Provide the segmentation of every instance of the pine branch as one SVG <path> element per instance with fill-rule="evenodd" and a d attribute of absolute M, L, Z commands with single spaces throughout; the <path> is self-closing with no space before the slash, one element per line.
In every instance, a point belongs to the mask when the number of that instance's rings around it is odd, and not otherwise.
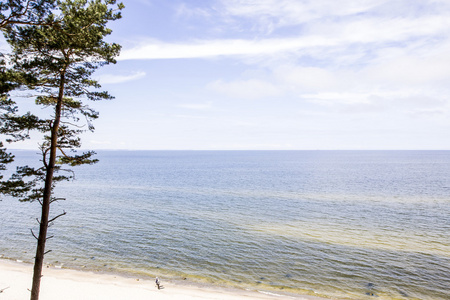
<path fill-rule="evenodd" d="M 52 199 L 50 202 L 50 204 L 54 202 L 66 200 L 65 198 L 54 198 L 56 199 Z"/>
<path fill-rule="evenodd" d="M 48 21 L 40 21 L 38 16 L 38 21 L 31 20 L 37 16 L 32 17 L 33 13 L 34 12 L 30 11 L 30 7 L 32 0 L 28 0 L 26 4 L 25 9 L 21 12 L 12 11 L 11 14 L 0 22 L 0 29 L 4 28 L 10 24 L 19 25 L 42 26 L 51 26 L 60 23 L 60 20 Z M 28 16 L 26 15 L 29 14 Z"/>
<path fill-rule="evenodd" d="M 34 233 L 32 229 L 30 229 L 31 232 L 33 236 L 37 241 L 38 239 L 38 238 Z"/>
<path fill-rule="evenodd" d="M 60 217 L 66 215 L 66 214 L 65 210 L 64 212 L 60 214 L 48 221 L 48 223 L 51 223 Z"/>

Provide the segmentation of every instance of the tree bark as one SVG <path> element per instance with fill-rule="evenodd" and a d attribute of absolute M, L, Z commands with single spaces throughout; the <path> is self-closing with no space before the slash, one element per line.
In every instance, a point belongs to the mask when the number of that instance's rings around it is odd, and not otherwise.
<path fill-rule="evenodd" d="M 53 176 L 56 160 L 56 154 L 58 138 L 58 131 L 60 123 L 64 91 L 65 71 L 62 71 L 60 77 L 60 82 L 58 98 L 55 110 L 55 118 L 51 130 L 51 134 L 50 155 L 46 170 L 46 176 L 42 204 L 40 224 L 40 229 L 39 233 L 35 259 L 31 295 L 31 300 L 38 300 L 39 298 L 40 287 L 45 251 L 45 246 L 47 239 L 47 233 L 49 222 L 49 217 L 52 189 Z"/>

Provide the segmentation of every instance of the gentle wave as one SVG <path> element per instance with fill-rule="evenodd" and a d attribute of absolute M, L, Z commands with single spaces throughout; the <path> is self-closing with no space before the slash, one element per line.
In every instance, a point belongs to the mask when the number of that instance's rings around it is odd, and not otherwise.
<path fill-rule="evenodd" d="M 76 181 L 61 185 L 55 192 L 68 199 L 53 205 L 52 214 L 65 210 L 69 213 L 49 229 L 55 238 L 49 241 L 48 248 L 54 250 L 46 258 L 48 263 L 64 267 L 155 276 L 251 289 L 272 293 L 291 293 L 355 299 L 369 299 L 376 295 L 380 299 L 447 299 L 450 268 L 450 200 L 448 187 L 450 183 L 450 152 L 282 152 L 110 152 L 100 153 L 99 165 L 78 169 Z M 0 255 L 31 262 L 34 250 L 34 241 L 28 230 L 35 227 L 40 205 L 19 202 L 14 199 L 6 199 L 0 203 L 2 215 L 0 222 Z"/>

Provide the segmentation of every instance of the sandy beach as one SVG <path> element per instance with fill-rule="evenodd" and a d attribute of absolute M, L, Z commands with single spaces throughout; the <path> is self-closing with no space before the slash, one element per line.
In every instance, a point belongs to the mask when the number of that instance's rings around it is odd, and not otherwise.
<path fill-rule="evenodd" d="M 49 267 L 43 270 L 40 299 L 45 300 L 56 300 L 63 299 L 67 300 L 92 299 L 98 300 L 127 299 L 143 299 L 166 300 L 182 299 L 186 300 L 193 299 L 206 299 L 229 300 L 247 299 L 251 300 L 287 299 L 302 299 L 306 300 L 321 299 L 310 296 L 290 296 L 265 294 L 261 292 L 232 289 L 225 289 L 210 287 L 200 287 L 193 285 L 178 285 L 169 281 L 162 281 L 164 288 L 159 291 L 156 287 L 154 281 L 149 279 L 131 278 L 110 274 L 102 274 L 66 269 L 61 269 Z M 21 300 L 29 298 L 32 274 L 32 265 L 8 260 L 0 259 L 0 300 Z"/>

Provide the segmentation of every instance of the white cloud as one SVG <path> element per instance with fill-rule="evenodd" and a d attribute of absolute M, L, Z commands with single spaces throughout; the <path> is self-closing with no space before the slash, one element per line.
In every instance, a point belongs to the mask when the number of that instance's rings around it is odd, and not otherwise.
<path fill-rule="evenodd" d="M 211 83 L 208 87 L 212 90 L 219 92 L 233 98 L 254 99 L 276 96 L 280 94 L 280 90 L 275 86 L 269 82 L 264 81 L 256 79 L 249 79 L 251 80 L 246 80 L 227 82 L 220 80 Z"/>
<path fill-rule="evenodd" d="M 210 102 L 202 103 L 198 103 L 182 104 L 178 105 L 178 107 L 193 110 L 207 110 L 212 108 L 212 102 L 208 101 Z"/>
<path fill-rule="evenodd" d="M 332 36 L 336 34 L 342 37 L 340 38 L 349 42 L 366 43 L 380 43 L 393 41 L 398 42 L 404 41 L 416 37 L 429 36 L 445 34 L 450 26 L 450 21 L 448 16 L 443 15 L 441 16 L 424 16 L 413 18 L 366 17 L 340 22 L 331 22 L 327 24 L 323 24 L 320 28 L 325 27 L 328 33 L 323 33 Z"/>
<path fill-rule="evenodd" d="M 307 67 L 288 65 L 283 65 L 274 69 L 274 75 L 278 82 L 285 86 L 289 90 L 305 93 L 310 92 L 322 91 L 325 90 L 342 88 L 343 83 L 339 79 L 333 71 L 317 67 Z"/>
<path fill-rule="evenodd" d="M 419 117 L 434 118 L 438 116 L 444 116 L 446 113 L 447 112 L 441 109 L 422 109 L 420 110 L 415 110 L 409 113 L 414 117 Z"/>
<path fill-rule="evenodd" d="M 185 3 L 180 3 L 176 8 L 176 16 L 179 17 L 185 17 L 189 18 L 201 16 L 199 17 L 209 17 L 212 15 L 211 14 L 207 9 L 203 9 L 198 7 L 191 7 L 189 6 Z"/>
<path fill-rule="evenodd" d="M 324 106 L 347 105 L 361 105 L 361 104 L 365 105 L 370 104 L 369 99 L 371 95 L 368 93 L 361 93 L 339 92 L 321 92 L 313 94 L 304 94 L 300 96 L 308 101 L 316 103 Z"/>
<path fill-rule="evenodd" d="M 295 25 L 309 22 L 316 19 L 332 16 L 344 16 L 366 12 L 373 8 L 386 2 L 386 0 L 362 0 L 358 1 L 350 0 L 344 0 L 338 1 L 332 0 L 310 1 L 286 0 L 221 0 L 225 13 L 231 16 L 244 17 L 253 19 L 271 26 L 277 27 Z"/>
<path fill-rule="evenodd" d="M 431 110 L 437 109 L 445 107 L 447 103 L 450 104 L 450 101 L 442 99 L 443 98 L 433 97 L 419 93 L 417 94 L 407 95 L 403 97 L 396 97 L 391 103 L 394 105 L 401 107 L 411 107 L 420 109 Z"/>
<path fill-rule="evenodd" d="M 412 2 L 408 0 L 342 0 L 338 1 L 332 0 L 310 1 L 286 0 L 221 0 L 223 14 L 237 22 L 241 22 L 239 18 L 245 18 L 253 23 L 257 23 L 260 25 L 252 27 L 262 29 L 266 32 L 271 32 L 271 29 L 287 26 L 305 25 L 309 29 L 314 28 L 323 24 L 331 23 L 336 27 L 361 18 L 368 19 L 372 19 L 377 23 L 381 25 L 387 20 L 391 19 L 396 20 L 415 20 L 418 16 L 445 17 L 450 7 L 449 2 L 444 0 L 437 1 L 433 0 L 422 0 L 419 2 Z M 429 23 L 423 23 L 421 30 L 428 30 L 427 26 L 433 28 L 433 22 Z M 360 28 L 354 26 L 351 30 L 358 31 Z"/>
<path fill-rule="evenodd" d="M 142 72 L 136 72 L 132 74 L 128 75 L 108 74 L 100 75 L 98 79 L 101 84 L 114 84 L 132 81 L 135 80 L 142 78 L 146 76 L 146 73 L 141 71 Z"/>
<path fill-rule="evenodd" d="M 402 114 L 421 114 L 425 115 L 450 113 L 450 98 L 446 99 L 438 96 L 431 96 L 427 94 L 414 91 L 407 92 L 403 91 L 399 92 L 385 91 L 368 91 L 363 93 L 351 92 L 326 92 L 311 94 L 304 94 L 300 97 L 312 103 L 337 111 L 345 113 L 374 113 L 392 111 Z"/>
<path fill-rule="evenodd" d="M 378 64 L 369 67 L 364 70 L 365 75 L 374 82 L 382 83 L 386 85 L 406 86 L 419 85 L 443 85 L 450 80 L 450 58 L 448 55 L 448 50 L 439 54 L 428 57 L 412 56 L 404 55 L 401 57 L 397 57 L 383 61 Z"/>
<path fill-rule="evenodd" d="M 231 39 L 215 40 L 208 40 L 189 42 L 176 44 L 174 43 L 167 43 L 155 40 L 150 41 L 142 45 L 129 49 L 123 50 L 118 60 L 141 59 L 165 59 L 188 58 L 200 58 L 220 56 L 241 55 L 262 55 L 273 54 L 285 51 L 294 51 L 305 47 L 324 46 L 332 46 L 335 41 L 319 37 L 307 37 L 303 38 L 268 39 L 258 40 Z"/>
<path fill-rule="evenodd" d="M 366 53 L 385 47 L 386 43 L 395 44 L 399 47 L 407 47 L 406 43 L 415 43 L 421 39 L 430 43 L 448 39 L 447 32 L 450 27 L 450 17 L 444 16 L 424 16 L 416 18 L 392 18 L 368 17 L 342 21 L 325 21 L 310 27 L 301 34 L 287 37 L 247 39 L 210 39 L 187 41 L 176 43 L 166 42 L 154 39 L 143 42 L 139 45 L 123 50 L 119 58 L 120 60 L 139 59 L 165 59 L 188 58 L 199 58 L 223 56 L 274 56 L 284 53 L 290 52 L 300 57 L 305 54 L 321 58 L 320 55 L 326 55 L 337 50 L 346 50 L 357 45 Z"/>

